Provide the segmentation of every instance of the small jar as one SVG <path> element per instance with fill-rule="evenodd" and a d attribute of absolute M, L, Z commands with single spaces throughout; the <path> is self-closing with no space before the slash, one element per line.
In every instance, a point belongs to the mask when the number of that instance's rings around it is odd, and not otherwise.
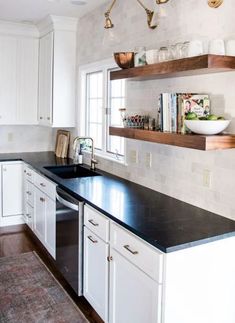
<path fill-rule="evenodd" d="M 142 66 L 147 64 L 146 55 L 146 48 L 144 47 L 136 47 L 135 50 L 135 57 L 134 62 L 135 60 L 135 66 Z"/>
<path fill-rule="evenodd" d="M 182 43 L 178 43 L 175 45 L 176 49 L 176 58 L 179 59 L 183 58 L 183 50 L 184 44 Z"/>
<path fill-rule="evenodd" d="M 187 41 L 183 43 L 182 46 L 182 58 L 187 58 L 189 55 L 189 47 L 190 43 L 191 42 Z"/>
<path fill-rule="evenodd" d="M 158 61 L 161 62 L 168 61 L 170 57 L 169 53 L 169 49 L 166 47 L 161 47 L 158 54 Z"/>

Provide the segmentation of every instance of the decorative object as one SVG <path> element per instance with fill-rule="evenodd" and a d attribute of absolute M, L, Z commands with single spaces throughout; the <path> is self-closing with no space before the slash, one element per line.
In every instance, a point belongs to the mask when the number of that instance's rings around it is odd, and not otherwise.
<path fill-rule="evenodd" d="M 235 56 L 235 40 L 228 40 L 226 43 L 226 55 L 231 56 Z"/>
<path fill-rule="evenodd" d="M 218 55 L 225 55 L 225 44 L 223 39 L 213 39 L 215 40 L 211 40 L 209 44 L 209 48 L 208 50 L 209 54 Z"/>
<path fill-rule="evenodd" d="M 88 323 L 88 321 L 55 279 L 42 262 L 36 253 L 31 252 L 15 256 L 0 258 L 0 290 L 1 300 L 0 304 L 1 322 L 19 322 L 23 323 L 30 322 L 73 322 Z"/>
<path fill-rule="evenodd" d="M 154 20 L 153 18 L 155 13 L 147 8 L 140 0 L 136 0 L 145 11 L 147 16 L 147 23 L 149 28 L 151 29 L 155 29 L 157 26 L 157 24 L 152 20 Z M 108 9 L 105 13 L 105 24 L 104 28 L 107 29 L 113 28 L 114 26 L 110 17 L 111 12 L 117 0 L 113 0 L 110 7 Z M 159 2 L 160 3 L 158 4 L 167 2 L 169 0 L 163 0 Z"/>
<path fill-rule="evenodd" d="M 157 49 L 154 49 L 146 51 L 146 60 L 147 64 L 154 64 L 158 62 L 158 54 L 159 50 Z"/>
<path fill-rule="evenodd" d="M 70 138 L 70 132 L 68 131 L 62 130 L 58 130 L 57 133 L 56 142 L 55 153 L 56 157 L 62 158 L 66 158 L 68 157 L 68 153 Z"/>
<path fill-rule="evenodd" d="M 114 57 L 115 61 L 120 68 L 125 69 L 134 67 L 134 52 L 121 52 L 117 53 L 114 53 Z"/>
<path fill-rule="evenodd" d="M 147 123 L 149 127 L 149 116 L 136 115 L 132 115 L 130 116 L 125 113 L 126 109 L 119 109 L 120 113 L 121 111 L 121 116 L 123 123 L 124 128 L 129 128 L 144 129 Z"/>
<path fill-rule="evenodd" d="M 135 67 L 139 66 L 143 66 L 147 64 L 146 57 L 146 48 L 144 47 L 136 47 L 135 50 L 135 54 L 134 63 Z"/>
<path fill-rule="evenodd" d="M 223 4 L 223 0 L 208 0 L 208 5 L 212 8 L 217 8 L 221 5 Z"/>
<path fill-rule="evenodd" d="M 185 120 L 185 124 L 193 133 L 205 135 L 213 135 L 218 134 L 224 131 L 228 126 L 230 122 L 230 120 L 217 120 L 213 121 L 207 120 Z"/>

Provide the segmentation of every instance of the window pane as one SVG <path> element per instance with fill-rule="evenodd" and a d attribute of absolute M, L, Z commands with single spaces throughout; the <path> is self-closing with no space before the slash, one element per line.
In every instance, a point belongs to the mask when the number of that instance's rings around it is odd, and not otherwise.
<path fill-rule="evenodd" d="M 89 136 L 91 136 L 93 138 L 94 142 L 94 147 L 97 149 L 102 149 L 102 125 L 98 124 L 92 124 L 91 122 L 90 127 Z"/>
<path fill-rule="evenodd" d="M 121 114 L 119 110 L 121 108 L 125 108 L 125 80 L 116 80 L 110 82 L 109 103 L 109 108 L 110 114 L 108 120 L 108 126 L 122 126 L 122 123 Z M 124 155 L 124 138 L 122 138 L 114 136 L 109 136 L 108 134 L 107 147 L 108 145 L 107 150 L 112 153 L 120 155 Z"/>
<path fill-rule="evenodd" d="M 103 118 L 102 114 L 103 102 L 103 72 L 94 72 L 96 73 L 87 74 L 87 102 L 86 106 L 87 122 L 87 135 L 94 139 L 94 146 L 98 149 L 102 149 L 102 122 Z"/>
<path fill-rule="evenodd" d="M 102 123 L 102 99 L 90 99 L 88 105 L 89 105 L 90 115 L 90 122 L 95 122 Z"/>

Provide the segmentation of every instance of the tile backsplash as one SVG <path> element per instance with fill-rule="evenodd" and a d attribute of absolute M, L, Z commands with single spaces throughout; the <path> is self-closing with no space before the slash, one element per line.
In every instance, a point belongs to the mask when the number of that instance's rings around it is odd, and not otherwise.
<path fill-rule="evenodd" d="M 56 131 L 53 129 L 48 127 L 32 126 L 12 126 L 0 126 L 0 153 L 20 152 L 49 151 L 54 151 L 55 147 L 55 141 Z"/>

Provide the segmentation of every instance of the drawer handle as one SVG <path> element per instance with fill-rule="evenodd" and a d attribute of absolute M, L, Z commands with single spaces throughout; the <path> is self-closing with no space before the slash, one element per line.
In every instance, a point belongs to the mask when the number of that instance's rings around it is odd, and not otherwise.
<path fill-rule="evenodd" d="M 94 226 L 99 226 L 98 222 L 97 224 L 93 219 L 87 221 L 92 224 Z"/>
<path fill-rule="evenodd" d="M 45 198 L 40 197 L 40 201 L 43 202 L 45 202 Z"/>
<path fill-rule="evenodd" d="M 29 191 L 25 192 L 30 196 L 33 194 Z"/>
<path fill-rule="evenodd" d="M 131 253 L 131 254 L 136 255 L 140 252 L 131 250 L 130 246 L 128 245 L 124 245 L 123 247 Z"/>
<path fill-rule="evenodd" d="M 93 237 L 92 236 L 88 236 L 88 239 L 93 243 L 98 243 L 98 241 L 93 239 Z"/>
<path fill-rule="evenodd" d="M 47 186 L 43 183 L 40 183 L 40 186 L 45 187 Z"/>
<path fill-rule="evenodd" d="M 26 216 L 30 219 L 33 217 L 29 214 L 26 214 Z"/>
<path fill-rule="evenodd" d="M 31 173 L 27 173 L 27 176 L 32 176 L 32 174 Z"/>

